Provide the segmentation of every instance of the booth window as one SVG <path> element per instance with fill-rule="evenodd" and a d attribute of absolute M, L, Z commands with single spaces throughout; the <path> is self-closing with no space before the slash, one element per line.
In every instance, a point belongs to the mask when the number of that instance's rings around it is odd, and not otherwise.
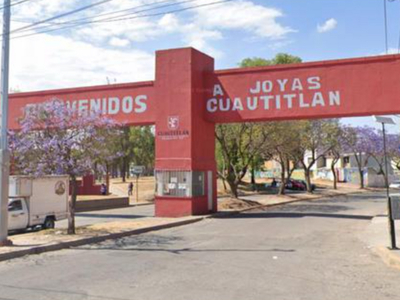
<path fill-rule="evenodd" d="M 205 176 L 204 172 L 194 171 L 176 171 L 156 170 L 156 195 L 159 196 L 186 197 L 196 197 L 205 195 Z"/>

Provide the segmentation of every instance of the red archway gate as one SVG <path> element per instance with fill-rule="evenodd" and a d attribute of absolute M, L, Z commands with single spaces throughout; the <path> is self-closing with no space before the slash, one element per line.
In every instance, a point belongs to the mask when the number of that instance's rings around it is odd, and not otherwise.
<path fill-rule="evenodd" d="M 204 214 L 217 210 L 215 147 L 214 130 L 217 123 L 263 121 L 297 119 L 327 118 L 400 113 L 400 55 L 395 55 L 267 67 L 214 71 L 214 59 L 192 48 L 184 48 L 156 52 L 156 78 L 154 82 L 132 83 L 16 94 L 10 95 L 10 128 L 18 128 L 18 119 L 31 107 L 53 98 L 60 99 L 78 110 L 100 110 L 106 115 L 128 125 L 156 125 L 156 190 L 155 203 L 157 216 L 170 217 Z"/>

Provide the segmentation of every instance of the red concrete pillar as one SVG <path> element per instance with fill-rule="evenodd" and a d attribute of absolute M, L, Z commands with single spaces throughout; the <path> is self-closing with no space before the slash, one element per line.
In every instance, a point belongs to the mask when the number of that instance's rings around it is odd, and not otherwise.
<path fill-rule="evenodd" d="M 217 210 L 216 183 L 215 142 L 215 125 L 206 121 L 204 117 L 207 93 L 205 82 L 207 75 L 211 75 L 214 70 L 214 59 L 192 48 L 157 51 L 156 56 L 156 79 L 155 83 L 157 104 L 156 121 L 156 185 L 155 210 L 156 216 L 165 217 L 172 217 L 207 214 Z"/>

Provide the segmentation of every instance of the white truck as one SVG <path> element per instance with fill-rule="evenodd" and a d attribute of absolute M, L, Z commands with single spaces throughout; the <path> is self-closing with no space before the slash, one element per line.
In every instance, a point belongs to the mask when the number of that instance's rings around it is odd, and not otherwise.
<path fill-rule="evenodd" d="M 9 214 L 8 221 L 8 231 L 22 230 L 39 226 L 43 228 L 54 228 L 56 221 L 66 219 L 68 215 L 69 181 L 69 176 L 46 176 L 37 178 L 26 176 L 10 176 L 9 191 L 9 201 L 8 210 Z"/>

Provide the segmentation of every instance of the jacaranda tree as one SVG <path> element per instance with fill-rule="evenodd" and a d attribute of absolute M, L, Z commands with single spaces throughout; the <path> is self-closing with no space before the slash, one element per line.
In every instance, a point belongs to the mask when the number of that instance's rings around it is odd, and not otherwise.
<path fill-rule="evenodd" d="M 77 177 L 86 175 L 93 170 L 96 158 L 101 157 L 112 160 L 117 157 L 118 153 L 111 154 L 107 152 L 107 143 L 109 138 L 119 133 L 119 126 L 113 121 L 105 117 L 100 112 L 80 111 L 74 110 L 68 107 L 60 100 L 54 99 L 27 111 L 20 121 L 20 130 L 10 132 L 10 148 L 12 155 L 12 167 L 16 173 L 35 176 L 50 175 L 69 175 L 71 184 L 71 196 L 69 201 L 68 234 L 75 234 L 75 208 L 77 196 Z"/>

